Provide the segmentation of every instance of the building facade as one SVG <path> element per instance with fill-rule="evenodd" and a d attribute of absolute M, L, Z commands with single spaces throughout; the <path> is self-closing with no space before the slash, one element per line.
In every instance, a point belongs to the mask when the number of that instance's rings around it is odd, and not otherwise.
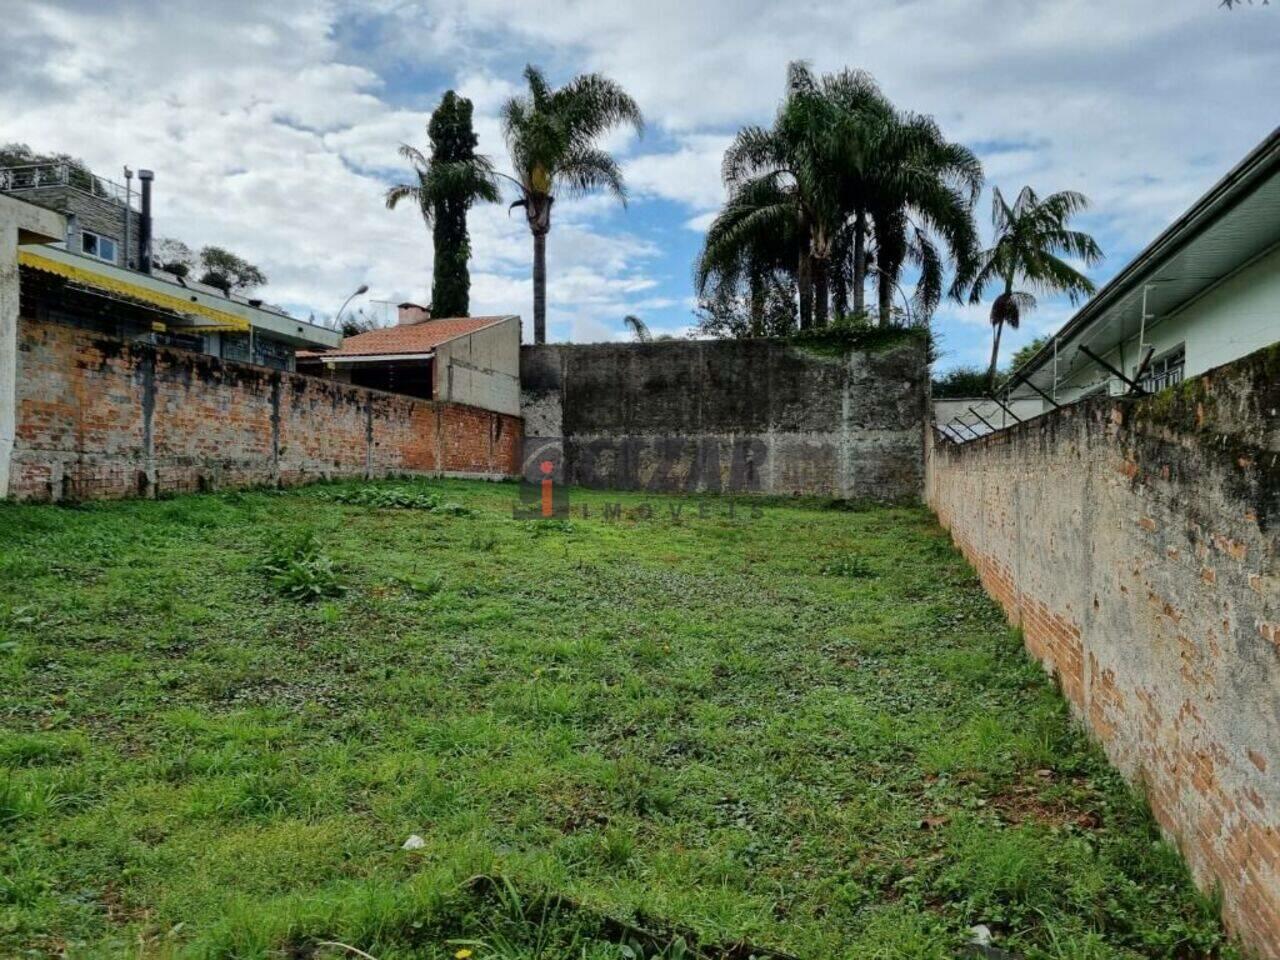
<path fill-rule="evenodd" d="M 1280 341 L 1280 131 L 1279 127 L 1112 279 L 1033 356 L 1008 378 L 996 397 L 935 402 L 934 423 L 944 435 L 959 442 L 1089 397 L 1151 394 Z"/>

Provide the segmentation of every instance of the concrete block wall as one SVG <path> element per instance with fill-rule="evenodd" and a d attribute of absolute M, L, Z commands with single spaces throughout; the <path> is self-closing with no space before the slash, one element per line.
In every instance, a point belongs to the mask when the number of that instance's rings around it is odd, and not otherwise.
<path fill-rule="evenodd" d="M 1161 826 L 1178 845 L 1203 890 L 1221 889 L 1226 923 L 1262 958 L 1280 959 L 1280 524 L 1280 347 L 1274 347 L 1197 377 L 1173 391 L 1134 400 L 1097 400 L 1072 406 L 961 446 L 935 441 L 928 454 L 927 500 L 1014 624 L 1021 625 L 1028 650 L 1059 678 L 1065 695 L 1116 766 L 1144 791 Z"/>
<path fill-rule="evenodd" d="M 22 318 L 17 339 L 16 436 L 10 463 L 9 496 L 24 499 L 123 497 L 266 484 L 291 484 L 326 478 L 380 476 L 405 473 L 500 478 L 518 474 L 521 428 L 520 418 L 471 407 L 386 394 L 331 381 L 225 361 L 210 356 L 128 342 L 80 328 Z"/>
<path fill-rule="evenodd" d="M 924 340 L 908 338 L 878 349 L 814 350 L 769 340 L 684 341 L 618 344 L 525 346 L 521 355 L 521 412 L 525 419 L 527 459 L 560 457 L 561 475 L 566 482 L 592 487 L 673 492 L 724 491 L 814 495 L 885 500 L 919 500 L 922 491 L 924 436 L 929 379 Z"/>

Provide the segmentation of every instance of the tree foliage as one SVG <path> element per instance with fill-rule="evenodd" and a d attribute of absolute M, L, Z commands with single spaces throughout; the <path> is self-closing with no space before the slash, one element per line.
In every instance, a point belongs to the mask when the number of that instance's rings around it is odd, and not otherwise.
<path fill-rule="evenodd" d="M 258 267 L 232 252 L 217 246 L 205 246 L 200 252 L 198 265 L 201 272 L 198 279 L 200 283 L 220 289 L 228 296 L 235 292 L 240 292 L 265 285 L 268 281 L 266 274 Z"/>
<path fill-rule="evenodd" d="M 648 325 L 639 317 L 631 314 L 624 316 L 623 321 L 625 327 L 630 331 L 637 342 L 644 343 L 651 342 L 653 338 Z"/>
<path fill-rule="evenodd" d="M 980 163 L 969 149 L 947 141 L 932 118 L 898 111 L 867 72 L 849 69 L 816 77 L 803 62 L 789 65 L 786 93 L 772 127 L 744 127 L 726 152 L 722 171 L 729 198 L 708 231 L 694 271 L 695 289 L 702 299 L 713 295 L 713 287 L 748 285 L 750 297 L 761 298 L 770 273 L 787 272 L 795 281 L 800 329 L 826 326 L 831 316 L 865 316 L 864 291 L 869 275 L 877 277 L 879 323 L 889 325 L 897 315 L 892 300 L 906 266 L 918 271 L 912 312 L 927 320 L 947 291 L 943 272 L 950 262 L 959 282 L 972 274 L 977 244 L 971 209 L 983 182 Z M 959 300 L 962 282 L 951 285 L 949 294 Z"/>
<path fill-rule="evenodd" d="M 1029 361 L 1049 343 L 1051 338 L 1047 334 L 1037 337 L 1014 352 L 1010 360 L 1009 371 L 1015 371 Z"/>
<path fill-rule="evenodd" d="M 156 268 L 182 278 L 187 277 L 198 264 L 198 257 L 185 242 L 171 237 L 158 237 L 152 243 L 152 259 Z"/>
<path fill-rule="evenodd" d="M 417 205 L 425 222 L 432 226 L 433 252 L 432 312 L 437 317 L 469 316 L 469 261 L 471 253 L 467 217 L 468 209 L 477 202 L 496 202 L 501 199 L 491 161 L 475 152 L 478 140 L 472 125 L 473 107 L 472 102 L 449 89 L 433 113 L 426 130 L 431 147 L 430 159 L 413 146 L 402 145 L 400 153 L 413 167 L 417 182 L 393 186 L 386 194 L 387 207 L 394 208 L 404 199 Z"/>
<path fill-rule="evenodd" d="M 796 283 L 794 277 L 781 270 L 770 274 L 756 289 L 747 282 L 719 283 L 710 288 L 699 301 L 695 314 L 698 332 L 703 335 L 724 338 L 786 337 L 796 332 L 798 324 Z"/>
<path fill-rule="evenodd" d="M 981 397 L 986 395 L 988 386 L 986 369 L 976 366 L 955 368 L 932 380 L 932 396 L 936 399 Z"/>
<path fill-rule="evenodd" d="M 68 180 L 71 185 L 93 193 L 96 180 L 83 160 L 66 153 L 57 152 L 45 153 L 33 150 L 28 144 L 17 142 L 0 145 L 0 168 L 41 165 L 52 165 L 65 164 L 68 169 Z"/>

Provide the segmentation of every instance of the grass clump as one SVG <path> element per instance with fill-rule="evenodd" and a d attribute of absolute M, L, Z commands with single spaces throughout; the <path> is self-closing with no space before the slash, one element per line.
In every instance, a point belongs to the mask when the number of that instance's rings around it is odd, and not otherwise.
<path fill-rule="evenodd" d="M 259 565 L 259 569 L 266 577 L 272 589 L 281 596 L 298 601 L 312 601 L 327 597 L 341 596 L 346 590 L 333 559 L 323 552 L 314 531 L 307 530 L 272 548 Z"/>
<path fill-rule="evenodd" d="M 456 504 L 442 504 L 438 495 L 427 491 L 399 486 L 367 485 L 330 493 L 329 498 L 339 503 L 383 509 L 408 509 L 432 511 L 438 509 L 449 512 L 457 508 Z"/>
<path fill-rule="evenodd" d="M 871 564 L 864 558 L 854 554 L 834 559 L 823 564 L 821 569 L 823 574 L 830 576 L 843 577 L 857 579 L 870 578 L 877 575 Z"/>

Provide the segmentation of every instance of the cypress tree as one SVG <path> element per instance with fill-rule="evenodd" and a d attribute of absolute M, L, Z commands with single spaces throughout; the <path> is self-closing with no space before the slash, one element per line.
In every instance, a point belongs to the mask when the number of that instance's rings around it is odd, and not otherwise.
<path fill-rule="evenodd" d="M 466 217 L 473 198 L 462 195 L 435 198 L 432 222 L 434 252 L 434 271 L 432 291 L 432 314 L 437 317 L 469 316 L 469 262 L 471 252 Z M 432 116 L 427 129 L 433 166 L 475 160 L 478 140 L 472 126 L 473 104 L 449 89 Z"/>

